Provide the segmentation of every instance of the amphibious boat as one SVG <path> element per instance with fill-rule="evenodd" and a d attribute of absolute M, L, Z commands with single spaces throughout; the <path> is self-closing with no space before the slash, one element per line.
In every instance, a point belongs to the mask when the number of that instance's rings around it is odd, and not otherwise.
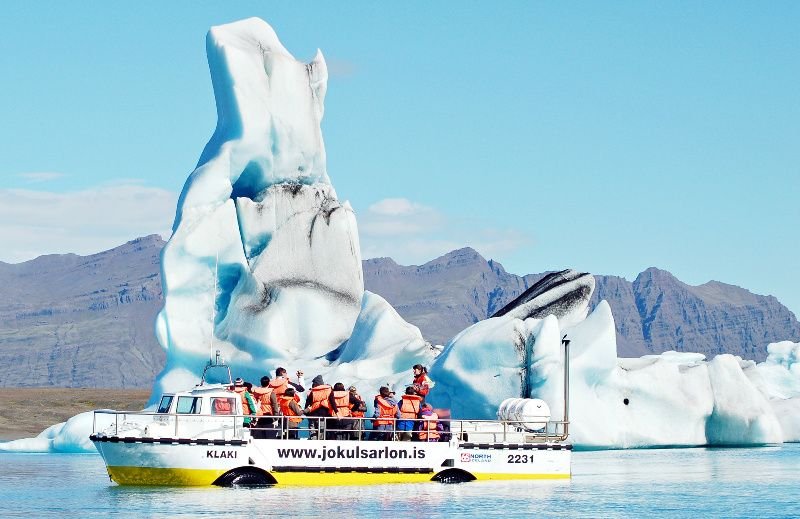
<path fill-rule="evenodd" d="M 192 389 L 163 395 L 155 412 L 95 411 L 91 439 L 103 458 L 111 480 L 121 485 L 152 485 L 185 486 L 336 485 L 423 482 L 459 483 L 473 480 L 564 479 L 571 477 L 571 445 L 568 441 L 568 379 L 565 375 L 564 421 L 551 420 L 548 404 L 536 399 L 508 399 L 499 407 L 497 420 L 438 420 L 442 425 L 436 441 L 405 441 L 395 438 L 370 441 L 365 439 L 370 433 L 368 417 L 357 419 L 345 429 L 332 429 L 333 421 L 319 420 L 299 429 L 299 439 L 288 439 L 287 417 L 277 416 L 270 420 L 269 439 L 246 426 L 240 397 L 228 389 L 230 384 L 207 382 L 207 372 L 213 368 L 228 369 L 218 355 L 205 369 L 200 384 Z"/>

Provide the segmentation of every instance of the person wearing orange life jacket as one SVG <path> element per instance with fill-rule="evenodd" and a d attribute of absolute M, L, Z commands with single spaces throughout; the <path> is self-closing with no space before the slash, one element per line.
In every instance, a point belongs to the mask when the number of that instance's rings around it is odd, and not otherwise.
<path fill-rule="evenodd" d="M 415 421 L 419 416 L 423 399 L 424 398 L 416 393 L 415 386 L 407 386 L 405 393 L 398 404 L 400 415 L 400 419 L 397 423 L 397 429 L 399 433 L 399 439 L 402 441 L 412 441 L 412 432 L 415 427 Z"/>
<path fill-rule="evenodd" d="M 286 387 L 293 387 L 296 392 L 296 399 L 299 404 L 300 401 L 299 394 L 305 391 L 304 385 L 303 372 L 298 369 L 297 374 L 298 383 L 293 382 L 288 378 L 286 369 L 282 367 L 278 367 L 276 370 L 276 377 L 270 381 L 270 385 L 276 393 L 276 397 L 279 398 L 285 391 Z"/>
<path fill-rule="evenodd" d="M 260 381 L 262 387 L 254 387 L 252 393 L 259 408 L 257 413 L 260 417 L 256 421 L 255 427 L 251 432 L 252 437 L 258 439 L 270 438 L 273 439 L 278 437 L 278 429 L 276 429 L 276 421 L 274 417 L 281 414 L 277 396 L 273 387 L 270 387 L 270 376 L 263 376 Z"/>
<path fill-rule="evenodd" d="M 299 439 L 298 429 L 300 423 L 303 419 L 303 411 L 297 403 L 295 397 L 295 392 L 294 387 L 289 386 L 279 400 L 279 405 L 285 421 L 286 432 L 286 438 L 291 439 Z"/>
<path fill-rule="evenodd" d="M 354 435 L 350 432 L 354 429 L 355 423 L 352 413 L 354 408 L 358 408 L 361 402 L 351 393 L 345 389 L 343 383 L 337 382 L 333 387 L 333 395 L 337 408 L 337 414 L 338 420 L 329 420 L 330 425 L 325 428 L 334 429 L 334 433 L 335 439 L 344 440 L 355 439 Z"/>
<path fill-rule="evenodd" d="M 417 394 L 425 398 L 429 392 L 435 385 L 432 379 L 428 375 L 427 368 L 420 364 L 413 365 L 413 369 L 414 378 L 412 383 L 415 387 Z"/>
<path fill-rule="evenodd" d="M 380 440 L 391 441 L 393 435 L 395 419 L 400 417 L 399 409 L 393 393 L 387 386 L 382 386 L 379 391 L 374 400 L 373 430 L 370 440 Z"/>
<path fill-rule="evenodd" d="M 356 386 L 350 386 L 348 390 L 350 394 L 351 398 L 350 400 L 352 404 L 351 415 L 355 421 L 354 422 L 358 431 L 355 434 L 355 439 L 361 439 L 362 437 L 365 426 L 363 419 L 367 410 L 366 402 L 363 399 L 358 392 Z"/>
<path fill-rule="evenodd" d="M 313 431 L 315 429 L 318 431 L 320 427 L 320 418 L 336 417 L 338 408 L 334 399 L 332 387 L 325 383 L 321 375 L 317 375 L 312 381 L 312 386 L 306 400 L 305 414 L 309 417 L 317 417 L 313 419 L 309 418 L 309 428 L 312 429 L 312 436 L 316 436 Z M 333 434 L 329 434 L 327 439 L 332 439 Z"/>
<path fill-rule="evenodd" d="M 433 410 L 431 404 L 423 404 L 423 405 L 420 415 L 423 421 L 421 422 L 418 434 L 419 440 L 425 442 L 438 442 L 440 438 L 443 429 L 442 424 L 439 423 L 437 414 Z"/>
<path fill-rule="evenodd" d="M 245 427 L 249 427 L 258 408 L 252 396 L 245 386 L 245 382 L 241 378 L 237 378 L 231 390 L 238 394 L 242 402 L 243 414 L 245 415 L 243 423 Z"/>

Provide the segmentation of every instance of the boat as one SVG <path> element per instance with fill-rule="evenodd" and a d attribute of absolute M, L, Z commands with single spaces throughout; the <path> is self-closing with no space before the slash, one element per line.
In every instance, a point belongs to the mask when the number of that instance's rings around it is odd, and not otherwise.
<path fill-rule="evenodd" d="M 517 398 L 504 401 L 500 406 L 497 420 L 444 419 L 445 411 L 438 412 L 435 434 L 421 442 L 419 433 L 414 434 L 415 441 L 400 441 L 394 433 L 377 440 L 367 439 L 372 432 L 369 418 L 354 418 L 344 427 L 335 419 L 313 420 L 298 429 L 299 439 L 289 439 L 286 416 L 268 418 L 269 439 L 247 426 L 240 397 L 229 389 L 232 384 L 230 370 L 216 353 L 216 358 L 207 364 L 199 385 L 186 391 L 164 394 L 155 412 L 95 411 L 91 439 L 105 462 L 110 479 L 120 485 L 217 486 L 314 485 L 348 485 L 423 482 L 459 483 L 476 480 L 567 479 L 571 477 L 571 445 L 568 440 L 568 362 L 565 365 L 564 420 L 551 420 L 549 406 L 541 400 Z M 206 374 L 212 369 L 227 369 L 227 383 L 210 383 Z"/>

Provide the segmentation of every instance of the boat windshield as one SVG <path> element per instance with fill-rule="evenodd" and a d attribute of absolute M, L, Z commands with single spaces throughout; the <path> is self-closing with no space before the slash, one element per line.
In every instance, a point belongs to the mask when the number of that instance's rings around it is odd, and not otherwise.
<path fill-rule="evenodd" d="M 163 395 L 158 408 L 157 413 L 168 413 L 171 404 L 174 397 L 173 395 Z"/>
<path fill-rule="evenodd" d="M 199 414 L 201 410 L 201 398 L 198 397 L 182 396 L 178 398 L 178 402 L 176 408 L 176 412 L 179 414 Z"/>

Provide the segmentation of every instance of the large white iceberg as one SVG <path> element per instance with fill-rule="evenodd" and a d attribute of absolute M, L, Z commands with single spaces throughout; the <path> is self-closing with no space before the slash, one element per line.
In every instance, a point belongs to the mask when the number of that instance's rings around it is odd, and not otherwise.
<path fill-rule="evenodd" d="M 702 354 L 669 352 L 632 359 L 617 358 L 614 321 L 608 304 L 604 301 L 583 321 L 570 314 L 563 322 L 552 315 L 543 319 L 502 316 L 480 322 L 457 335 L 435 361 L 431 372 L 438 385 L 430 397 L 435 405 L 450 408 L 454 416 L 473 416 L 490 419 L 501 402 L 510 395 L 544 399 L 548 402 L 555 418 L 563 418 L 563 336 L 570 340 L 569 414 L 571 439 L 577 446 L 587 448 L 618 448 L 715 445 L 760 445 L 800 440 L 800 344 L 786 342 L 768 345 L 769 355 L 765 362 L 758 364 L 729 355 L 720 355 L 707 362 Z"/>
<path fill-rule="evenodd" d="M 327 69 L 321 52 L 308 64 L 295 61 L 263 20 L 250 19 L 210 29 L 206 50 L 217 104 L 218 125 L 181 193 L 171 239 L 161 255 L 165 305 L 156 322 L 157 337 L 168 353 L 166 365 L 153 386 L 153 401 L 164 391 L 182 390 L 197 383 L 206 361 L 219 349 L 237 376 L 253 381 L 281 366 L 357 386 L 368 401 L 384 383 L 398 390 L 411 381 L 410 365 L 429 364 L 436 386 L 429 397 L 434 404 L 451 409 L 454 417 L 493 418 L 500 402 L 509 397 L 539 397 L 549 403 L 556 419 L 563 417 L 563 335 L 570 339 L 570 414 L 572 442 L 582 447 L 605 448 L 694 445 L 750 445 L 800 440 L 800 345 L 786 342 L 770 345 L 766 362 L 758 364 L 722 354 L 707 363 L 701 354 L 669 352 L 636 359 L 617 359 L 614 320 L 605 301 L 587 316 L 594 278 L 568 270 L 548 276 L 491 318 L 475 324 L 454 337 L 440 354 L 380 296 L 364 291 L 356 217 L 348 203 L 339 201 L 328 175 L 320 126 L 327 84 Z M 0 444 L 0 450 L 90 452 L 91 413 L 84 413 L 33 438 Z"/>

